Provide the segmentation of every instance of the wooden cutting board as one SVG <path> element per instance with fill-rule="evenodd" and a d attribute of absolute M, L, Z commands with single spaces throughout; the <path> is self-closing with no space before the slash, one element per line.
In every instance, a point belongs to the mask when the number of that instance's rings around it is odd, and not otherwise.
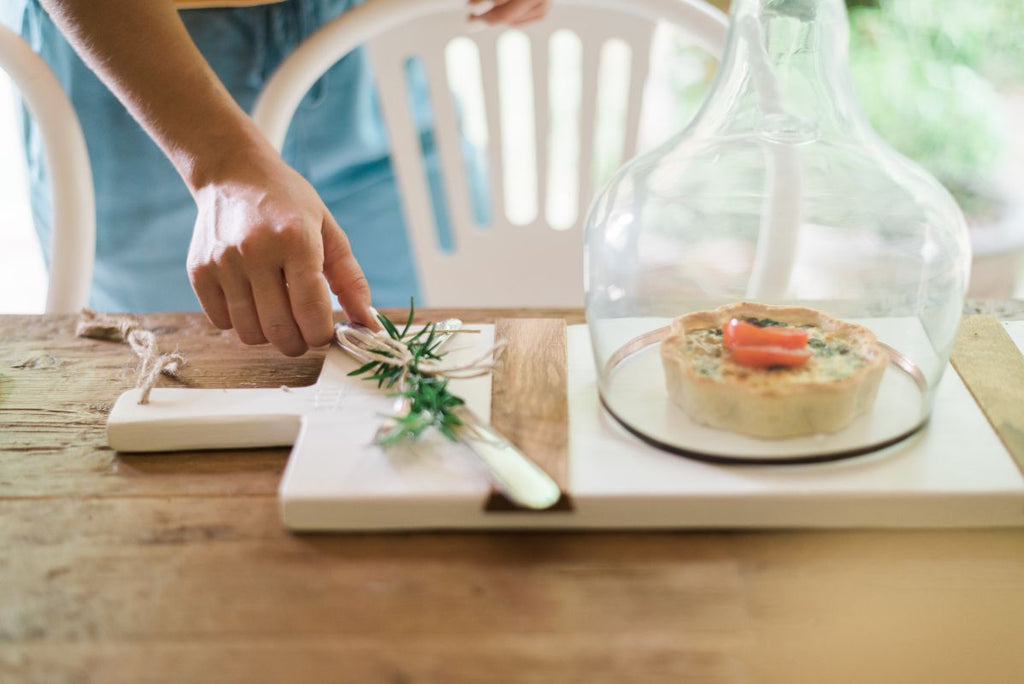
<path fill-rule="evenodd" d="M 952 364 L 1022 473 L 1024 473 L 1024 357 L 998 319 L 988 315 L 972 315 L 962 319 L 951 360 Z"/>
<path fill-rule="evenodd" d="M 391 403 L 345 375 L 356 365 L 340 352 L 329 352 L 319 379 L 312 387 L 253 390 L 155 389 L 149 407 L 136 407 L 129 392 L 111 413 L 111 443 L 118 449 L 143 436 L 148 449 L 211 448 L 295 443 L 279 490 L 284 524 L 295 530 L 534 529 L 833 527 L 952 527 L 1024 525 L 1024 478 L 955 371 L 947 371 L 939 388 L 932 423 L 912 439 L 881 452 L 840 462 L 791 466 L 724 466 L 694 461 L 658 451 L 619 429 L 600 409 L 587 327 L 565 327 L 561 321 L 515 320 L 482 327 L 474 348 L 457 352 L 474 355 L 498 338 L 507 344 L 493 378 L 464 381 L 453 388 L 555 477 L 566 493 L 557 510 L 541 513 L 516 511 L 495 495 L 470 452 L 435 435 L 407 449 L 381 450 L 371 445 L 372 435 Z"/>
<path fill-rule="evenodd" d="M 569 439 L 566 327 L 563 319 L 497 319 L 495 326 L 494 340 L 503 347 L 492 375 L 491 408 L 491 424 L 533 460 L 553 478 L 562 492 L 562 498 L 548 511 L 565 511 L 573 508 L 569 494 Z M 491 491 L 486 507 L 490 511 L 509 511 L 518 508 L 497 491 Z"/>

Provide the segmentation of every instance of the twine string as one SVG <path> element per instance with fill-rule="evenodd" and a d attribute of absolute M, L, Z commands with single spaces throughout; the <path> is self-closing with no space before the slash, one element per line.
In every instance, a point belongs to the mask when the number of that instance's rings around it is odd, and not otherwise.
<path fill-rule="evenodd" d="M 364 329 L 351 326 L 342 326 L 337 329 L 337 335 L 342 346 L 357 348 L 367 362 L 374 361 L 393 366 L 398 366 L 409 369 L 416 359 L 404 341 L 394 339 L 384 333 L 374 333 Z M 420 358 L 416 364 L 417 372 L 428 376 L 442 376 L 455 379 L 468 379 L 488 374 L 492 371 L 505 346 L 505 341 L 500 341 L 475 358 L 457 364 L 444 357 L 440 359 Z"/>
<path fill-rule="evenodd" d="M 151 391 L 156 385 L 162 375 L 180 380 L 180 370 L 186 363 L 185 357 L 177 351 L 168 353 L 160 352 L 155 333 L 142 327 L 137 318 L 130 316 L 99 313 L 88 309 L 83 309 L 76 327 L 76 336 L 86 338 L 126 343 L 140 360 L 136 375 L 136 387 L 142 390 L 139 401 L 140 405 L 148 404 Z"/>

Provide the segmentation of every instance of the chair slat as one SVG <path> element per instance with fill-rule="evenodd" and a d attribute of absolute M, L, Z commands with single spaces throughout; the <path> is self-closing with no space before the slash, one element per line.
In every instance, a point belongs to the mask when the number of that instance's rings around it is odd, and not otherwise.
<path fill-rule="evenodd" d="M 594 158 L 597 87 L 601 43 L 584 38 L 581 65 L 580 141 L 579 152 L 579 184 L 577 225 L 582 226 L 585 221 L 588 209 L 594 193 Z"/>
<path fill-rule="evenodd" d="M 404 64 L 406 58 L 404 54 L 378 51 L 372 42 L 368 47 L 368 55 L 374 67 L 383 118 L 386 125 L 392 150 L 404 150 L 406 153 L 393 153 L 391 160 L 400 193 L 405 221 L 413 247 L 418 256 L 417 269 L 424 273 L 431 265 L 422 262 L 440 253 L 433 211 L 421 158 L 419 136 L 413 121 L 407 91 Z M 424 297 L 429 301 L 430 294 L 425 287 Z"/>
<path fill-rule="evenodd" d="M 655 26 L 648 24 L 635 27 L 628 40 L 631 50 L 631 66 L 624 141 L 620 164 L 636 155 L 638 138 L 645 88 L 650 70 L 650 55 Z"/>
<path fill-rule="evenodd" d="M 609 38 L 623 39 L 633 48 L 633 65 L 626 116 L 628 128 L 620 139 L 625 155 L 634 154 L 641 111 L 640 99 L 649 68 L 648 45 L 658 19 L 694 29 L 696 41 L 719 49 L 724 40 L 724 17 L 714 9 L 693 0 L 561 0 L 553 5 L 545 22 L 522 29 L 531 42 L 532 109 L 522 114 L 534 120 L 521 122 L 534 128 L 535 171 L 537 216 L 531 226 L 512 226 L 506 204 L 505 143 L 514 140 L 516 131 L 503 128 L 502 111 L 510 104 L 499 80 L 498 39 L 505 29 L 497 26 L 467 36 L 465 29 L 465 7 L 460 0 L 379 0 L 358 5 L 299 47 L 269 82 L 254 110 L 254 117 L 279 145 L 285 133 L 278 120 L 290 118 L 312 75 L 304 71 L 324 69 L 361 41 L 367 41 L 381 96 L 381 106 L 392 144 L 394 166 L 425 301 L 436 306 L 578 306 L 583 302 L 583 226 L 595 186 L 594 152 L 600 54 Z M 551 35 L 562 28 L 577 34 L 582 48 L 580 77 L 577 221 L 569 230 L 550 230 L 547 213 L 551 168 L 552 98 L 549 65 Z M 446 46 L 456 36 L 464 36 L 478 45 L 482 95 L 486 124 L 491 223 L 488 230 L 476 230 L 457 112 L 443 65 Z M 436 125 L 436 139 L 445 180 L 447 202 L 455 233 L 455 251 L 443 254 L 439 245 L 418 135 L 406 93 L 404 61 L 408 55 L 424 56 Z"/>
<path fill-rule="evenodd" d="M 529 33 L 532 47 L 532 69 L 534 113 L 535 147 L 536 151 L 537 215 L 533 225 L 543 228 L 549 227 L 547 219 L 547 204 L 549 181 L 550 157 L 549 146 L 551 123 L 551 105 L 549 83 L 550 45 L 551 33 L 547 30 L 534 30 Z"/>
<path fill-rule="evenodd" d="M 497 44 L 497 31 L 489 31 L 476 37 L 480 58 L 481 75 L 488 134 L 488 148 L 487 152 L 489 180 L 491 191 L 491 230 L 509 226 L 505 204 L 503 157 L 503 138 L 500 114 L 501 110 L 501 98 L 498 83 Z"/>
<path fill-rule="evenodd" d="M 428 82 L 429 92 L 434 119 L 435 140 L 441 163 L 449 215 L 454 236 L 456 250 L 470 238 L 470 232 L 474 230 L 472 207 L 464 158 L 461 146 L 461 137 L 454 99 L 448 84 L 443 51 L 423 53 L 422 59 Z"/>

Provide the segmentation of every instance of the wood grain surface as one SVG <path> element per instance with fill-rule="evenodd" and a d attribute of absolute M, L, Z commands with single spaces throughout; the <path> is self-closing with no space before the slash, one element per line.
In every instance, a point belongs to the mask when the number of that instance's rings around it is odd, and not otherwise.
<path fill-rule="evenodd" d="M 520 320 L 501 317 L 495 323 L 495 343 L 503 345 L 492 376 L 491 424 L 553 478 L 563 495 L 556 504 L 546 511 L 564 511 L 573 509 L 569 493 L 569 445 L 566 324 L 562 318 Z M 497 490 L 493 490 L 485 508 L 490 511 L 522 510 Z"/>
<path fill-rule="evenodd" d="M 280 524 L 276 492 L 287 450 L 124 456 L 107 449 L 103 424 L 111 403 L 133 381 L 134 359 L 123 345 L 73 338 L 74 316 L 0 316 L 0 682 L 877 682 L 1012 682 L 1024 671 L 1024 536 L 1017 530 L 925 531 L 291 535 Z M 166 345 L 189 355 L 188 381 L 199 387 L 300 385 L 314 382 L 323 353 L 288 360 L 267 347 L 246 348 L 196 314 L 144 315 Z M 424 321 L 458 315 L 468 321 L 489 322 L 518 312 L 421 311 Z M 558 316 L 559 312 L 527 311 L 523 317 Z"/>
<path fill-rule="evenodd" d="M 1024 358 L 998 319 L 990 315 L 963 317 L 950 361 L 1024 475 Z"/>

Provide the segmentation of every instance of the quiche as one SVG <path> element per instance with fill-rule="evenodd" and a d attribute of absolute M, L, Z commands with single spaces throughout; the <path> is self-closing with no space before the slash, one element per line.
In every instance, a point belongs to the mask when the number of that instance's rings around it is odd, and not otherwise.
<path fill-rule="evenodd" d="M 839 320 L 811 308 L 767 305 L 743 302 L 675 317 L 660 349 L 669 397 L 696 422 L 761 438 L 785 438 L 840 431 L 873 405 L 889 355 L 868 328 Z"/>

